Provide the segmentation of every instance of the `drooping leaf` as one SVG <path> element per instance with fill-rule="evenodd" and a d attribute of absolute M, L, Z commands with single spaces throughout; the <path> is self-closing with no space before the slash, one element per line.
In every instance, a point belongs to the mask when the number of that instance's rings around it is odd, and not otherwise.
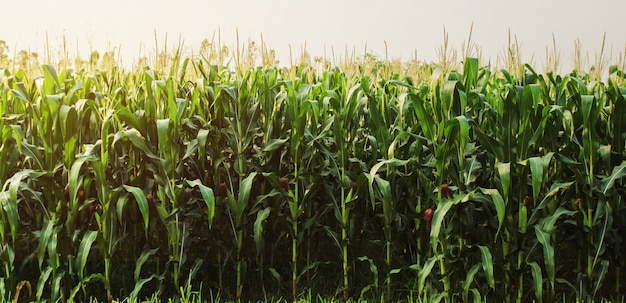
<path fill-rule="evenodd" d="M 599 272 L 595 278 L 595 283 L 593 293 L 593 297 L 596 297 L 597 293 L 598 292 L 605 281 L 607 274 L 609 271 L 609 260 L 602 260 L 601 263 L 601 267 Z"/>
<path fill-rule="evenodd" d="M 46 64 L 42 66 L 43 71 L 44 73 L 43 88 L 42 95 L 47 95 L 54 94 L 55 92 L 55 87 L 59 87 L 60 85 L 59 81 L 58 76 L 54 67 L 51 65 Z"/>
<path fill-rule="evenodd" d="M 208 215 L 208 220 L 209 228 L 211 228 L 215 215 L 215 198 L 214 193 L 212 189 L 202 184 L 202 182 L 198 179 L 191 181 L 186 181 L 190 186 L 199 188 L 203 198 L 208 210 L 207 217 Z"/>
<path fill-rule="evenodd" d="M 52 267 L 48 267 L 44 269 L 39 277 L 37 284 L 36 291 L 36 297 L 37 301 L 40 301 L 44 291 L 44 289 L 52 272 Z"/>
<path fill-rule="evenodd" d="M 418 275 L 418 294 L 421 294 L 424 289 L 424 286 L 426 279 L 430 274 L 436 262 L 441 259 L 439 257 L 435 255 L 435 256 L 430 257 L 425 263 L 423 267 L 419 270 Z"/>
<path fill-rule="evenodd" d="M 568 216 L 570 216 L 576 213 L 576 211 L 568 210 L 561 207 L 559 207 L 553 214 L 546 218 L 542 221 L 542 228 L 545 232 L 549 234 L 552 233 L 555 224 L 559 217 L 563 215 Z"/>
<path fill-rule="evenodd" d="M 263 240 L 262 236 L 263 230 L 263 224 L 265 220 L 270 216 L 271 208 L 265 208 L 257 212 L 257 217 L 254 223 L 254 239 L 257 253 L 257 257 L 262 254 L 263 250 Z"/>
<path fill-rule="evenodd" d="M 532 278 L 533 276 L 533 287 L 535 294 L 536 299 L 539 303 L 543 302 L 543 278 L 541 269 L 537 262 L 532 262 L 530 263 Z"/>
<path fill-rule="evenodd" d="M 83 237 L 79 247 L 76 259 L 77 273 L 81 281 L 83 281 L 84 269 L 87 263 L 87 259 L 91 249 L 92 244 L 96 239 L 98 235 L 98 231 L 93 231 L 89 230 L 91 231 L 86 231 Z"/>
<path fill-rule="evenodd" d="M 63 156 L 66 167 L 70 167 L 71 164 L 74 159 L 75 155 L 78 145 L 78 115 L 76 109 L 72 107 L 66 105 L 62 105 L 59 110 L 59 121 L 61 128 L 61 133 L 63 140 L 64 151 Z"/>
<path fill-rule="evenodd" d="M 396 167 L 408 164 L 410 160 L 402 160 L 395 158 L 391 158 L 393 159 L 389 159 L 381 161 L 372 167 L 370 171 L 366 176 L 368 179 L 369 192 L 370 196 L 370 202 L 373 209 L 375 206 L 375 196 L 374 189 L 373 185 L 376 180 L 376 175 L 377 177 L 378 172 L 384 165 L 388 165 L 392 167 Z M 376 181 L 379 182 L 381 181 Z"/>
<path fill-rule="evenodd" d="M 283 146 L 288 140 L 289 139 L 271 139 L 265 146 L 262 151 L 269 152 L 273 151 Z"/>
<path fill-rule="evenodd" d="M 495 164 L 498 172 L 498 175 L 500 179 L 503 192 L 505 198 L 508 198 L 510 185 L 511 184 L 510 169 L 510 163 L 505 163 L 499 162 Z"/>
<path fill-rule="evenodd" d="M 484 189 L 480 188 L 481 192 L 484 194 L 490 195 L 493 203 L 496 209 L 497 216 L 498 220 L 498 229 L 496 233 L 495 240 L 500 232 L 501 229 L 504 222 L 505 215 L 506 209 L 505 201 L 500 194 L 496 189 Z"/>
<path fill-rule="evenodd" d="M 470 201 L 473 197 L 476 192 L 472 191 L 464 195 L 456 195 L 451 199 L 445 199 L 439 202 L 438 206 L 435 210 L 432 218 L 431 227 L 430 237 L 431 241 L 431 246 L 435 249 L 439 242 L 439 238 L 443 224 L 443 221 L 447 213 L 454 205 L 465 202 Z"/>
<path fill-rule="evenodd" d="M 493 260 L 489 247 L 485 246 L 479 245 L 479 248 L 481 252 L 482 260 L 482 265 L 484 272 L 485 272 L 488 283 L 491 288 L 495 288 L 495 280 L 493 270 Z"/>
<path fill-rule="evenodd" d="M 129 192 L 132 193 L 142 215 L 144 226 L 145 236 L 147 237 L 148 228 L 149 224 L 149 207 L 146 196 L 143 191 L 139 188 L 127 185 L 123 185 L 124 189 Z"/>
<path fill-rule="evenodd" d="M 134 287 L 132 291 L 129 296 L 130 301 L 137 300 L 140 292 L 144 285 L 152 280 L 156 278 L 160 278 L 157 275 L 153 274 L 146 278 L 136 280 Z"/>
<path fill-rule="evenodd" d="M 531 170 L 531 174 L 533 193 L 533 201 L 537 201 L 543 180 L 544 173 L 543 172 L 543 166 L 542 161 L 540 157 L 533 157 L 528 160 Z"/>
<path fill-rule="evenodd" d="M 0 194 L 0 205 L 6 214 L 10 229 L 13 243 L 16 241 L 18 223 L 20 219 L 18 211 L 18 193 L 20 189 L 20 186 L 24 185 L 23 180 L 27 178 L 35 180 L 46 173 L 29 169 L 25 169 L 17 172 L 6 181 L 3 187 L 3 190 Z"/>
<path fill-rule="evenodd" d="M 554 250 L 552 246 L 549 234 L 542 230 L 539 225 L 534 225 L 536 238 L 543 247 L 544 257 L 544 263 L 548 277 L 549 281 L 550 281 L 551 285 L 554 285 L 555 273 L 555 269 Z"/>
<path fill-rule="evenodd" d="M 463 302 L 469 302 L 468 300 L 469 288 L 472 282 L 474 282 L 474 277 L 481 267 L 481 264 L 474 264 L 467 273 L 466 276 L 465 280 L 463 282 L 462 287 L 463 291 L 462 296 Z"/>
<path fill-rule="evenodd" d="M 551 187 L 549 192 L 545 195 L 543 199 L 533 210 L 532 214 L 528 220 L 528 224 L 534 224 L 537 219 L 539 215 L 541 210 L 545 208 L 551 201 L 556 194 L 565 189 L 569 189 L 568 188 L 575 183 L 573 182 L 558 183 L 554 183 Z"/>
<path fill-rule="evenodd" d="M 37 251 L 38 262 L 40 270 L 42 269 L 42 265 L 44 260 L 46 249 L 48 246 L 50 241 L 56 241 L 54 237 L 53 238 L 54 233 L 58 232 L 58 229 L 55 228 L 55 220 L 49 220 L 45 222 L 43 227 L 39 235 L 39 241 Z"/>
<path fill-rule="evenodd" d="M 150 250 L 147 250 L 147 249 L 142 252 L 140 256 L 135 263 L 134 278 L 135 281 L 139 281 L 139 279 L 141 272 L 142 267 L 149 259 L 152 256 L 157 253 L 159 249 L 158 247 Z"/>
<path fill-rule="evenodd" d="M 478 72 L 479 62 L 478 58 L 465 58 L 464 62 L 463 73 L 463 83 L 468 92 L 472 90 L 476 85 L 478 77 Z"/>
<path fill-rule="evenodd" d="M 626 176 L 626 161 L 624 161 L 618 166 L 614 167 L 611 173 L 612 174 L 607 177 L 603 178 L 601 182 L 601 191 L 604 196 L 608 196 L 610 194 L 610 190 L 613 188 L 616 181 L 617 180 Z"/>

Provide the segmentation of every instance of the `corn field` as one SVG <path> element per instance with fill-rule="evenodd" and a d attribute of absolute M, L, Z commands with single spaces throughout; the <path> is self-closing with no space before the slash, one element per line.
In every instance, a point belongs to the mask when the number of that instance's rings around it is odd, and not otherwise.
<path fill-rule="evenodd" d="M 4 299 L 71 301 L 133 299 L 142 300 L 155 294 L 170 298 L 190 290 L 211 291 L 229 299 L 260 300 L 270 295 L 296 299 L 309 292 L 347 300 L 368 298 L 381 301 L 412 300 L 427 302 L 541 302 L 623 299 L 625 275 L 623 236 L 626 232 L 625 186 L 626 166 L 626 90 L 623 72 L 613 66 L 606 81 L 598 81 L 586 73 L 538 74 L 528 64 L 515 73 L 479 66 L 479 59 L 467 58 L 459 71 L 430 66 L 424 80 L 365 69 L 349 74 L 338 68 L 314 69 L 263 67 L 236 70 L 188 58 L 166 73 L 145 68 L 130 72 L 115 69 L 94 72 L 62 70 L 43 64 L 40 77 L 4 70 L 0 77 L 0 204 L 0 292 Z"/>

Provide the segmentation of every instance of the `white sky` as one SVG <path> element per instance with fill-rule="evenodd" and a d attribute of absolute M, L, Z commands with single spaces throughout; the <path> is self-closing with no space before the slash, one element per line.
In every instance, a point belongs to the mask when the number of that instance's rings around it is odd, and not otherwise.
<path fill-rule="evenodd" d="M 26 49 L 42 52 L 47 33 L 53 47 L 61 47 L 64 34 L 71 52 L 77 50 L 86 58 L 91 50 L 105 51 L 120 48 L 125 64 L 155 49 L 154 31 L 162 44 L 166 33 L 170 47 L 181 37 L 186 45 L 197 49 L 204 38 L 211 38 L 219 29 L 222 43 L 234 46 L 237 29 L 242 42 L 251 39 L 260 43 L 261 33 L 265 42 L 276 51 L 282 63 L 288 63 L 289 45 L 297 55 L 305 42 L 312 56 L 320 56 L 334 47 L 336 54 L 355 47 L 357 55 L 362 54 L 366 43 L 368 50 L 384 58 L 386 40 L 390 56 L 410 59 L 416 50 L 420 60 L 437 61 L 436 50 L 442 44 L 444 26 L 449 35 L 449 43 L 460 51 L 461 43 L 468 38 L 470 26 L 473 22 L 472 40 L 482 47 L 483 56 L 495 63 L 496 58 L 504 53 L 507 43 L 509 29 L 516 36 L 522 48 L 522 58 L 540 69 L 545 59 L 546 46 L 552 46 L 552 34 L 555 35 L 563 64 L 571 64 L 574 48 L 574 41 L 578 39 L 591 58 L 600 48 L 603 34 L 606 33 L 607 50 L 613 49 L 614 56 L 626 48 L 626 28 L 623 24 L 626 10 L 626 1 L 620 0 L 583 1 L 579 0 L 484 0 L 464 1 L 442 0 L 397 0 L 383 1 L 361 0 L 323 0 L 311 1 L 289 0 L 203 0 L 110 0 L 106 1 L 74 0 L 42 0 L 16 1 L 0 0 L 2 9 L 0 20 L 0 39 L 7 42 L 11 51 Z"/>

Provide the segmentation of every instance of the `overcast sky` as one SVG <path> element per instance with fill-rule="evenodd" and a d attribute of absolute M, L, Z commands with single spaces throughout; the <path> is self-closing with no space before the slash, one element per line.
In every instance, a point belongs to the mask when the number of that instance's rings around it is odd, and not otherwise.
<path fill-rule="evenodd" d="M 68 48 L 86 57 L 91 50 L 105 51 L 120 48 L 125 64 L 154 49 L 154 31 L 162 44 L 166 33 L 171 46 L 181 37 L 186 46 L 197 48 L 204 38 L 210 38 L 219 31 L 223 44 L 234 45 L 236 29 L 242 41 L 249 38 L 260 43 L 261 33 L 265 42 L 275 49 L 282 63 L 287 63 L 290 44 L 297 54 L 305 42 L 311 55 L 319 56 L 333 47 L 337 52 L 355 48 L 358 55 L 362 53 L 367 42 L 367 49 L 381 57 L 385 55 L 385 41 L 390 56 L 410 59 L 417 50 L 418 59 L 429 61 L 437 60 L 436 49 L 443 43 L 444 29 L 448 32 L 450 44 L 458 50 L 467 37 L 473 22 L 473 41 L 482 47 L 483 56 L 494 61 L 506 48 L 509 31 L 516 36 L 522 48 L 522 58 L 541 68 L 545 57 L 546 46 L 551 46 L 553 33 L 565 65 L 572 61 L 575 40 L 579 40 L 583 48 L 592 57 L 600 48 L 602 37 L 606 33 L 607 50 L 613 49 L 614 56 L 626 48 L 626 28 L 623 24 L 626 1 L 610 0 L 589 1 L 575 0 L 526 0 L 522 1 L 492 0 L 459 1 L 445 0 L 400 0 L 392 1 L 352 0 L 325 0 L 309 1 L 287 0 L 223 0 L 110 0 L 106 1 L 72 0 L 31 0 L 3 3 L 0 21 L 0 39 L 7 42 L 12 52 L 21 49 L 41 50 L 45 44 L 47 34 L 53 47 L 61 46 L 63 35 L 67 38 Z"/>

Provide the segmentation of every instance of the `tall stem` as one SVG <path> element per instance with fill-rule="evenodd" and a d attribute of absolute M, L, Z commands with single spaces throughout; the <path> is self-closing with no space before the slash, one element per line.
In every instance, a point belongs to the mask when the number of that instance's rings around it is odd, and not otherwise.
<path fill-rule="evenodd" d="M 292 229 L 294 233 L 294 235 L 292 238 L 292 267 L 293 265 L 292 272 L 292 296 L 295 302 L 297 294 L 297 237 L 297 225 L 296 221 L 292 221 Z"/>
<path fill-rule="evenodd" d="M 391 242 L 389 238 L 388 238 L 386 242 L 386 264 L 388 269 L 387 272 L 386 283 L 387 299 L 391 301 Z M 385 227 L 386 230 L 390 230 L 390 227 L 386 222 Z"/>
<path fill-rule="evenodd" d="M 349 290 L 348 267 L 348 252 L 347 245 L 348 237 L 347 226 L 348 214 L 345 196 L 345 189 L 342 185 L 341 190 L 341 195 L 342 217 L 342 254 L 343 262 L 342 260 L 343 276 L 343 286 L 344 300 L 348 301 L 349 295 Z M 345 176 L 345 171 L 342 167 L 342 181 Z"/>
<path fill-rule="evenodd" d="M 236 280 L 237 278 L 237 284 L 236 295 L 239 300 L 241 297 L 243 286 L 242 288 L 241 271 L 241 253 L 243 242 L 243 231 L 240 229 L 237 234 L 237 262 L 236 267 L 237 275 Z"/>
<path fill-rule="evenodd" d="M 297 219 L 298 215 L 299 191 L 299 185 L 298 178 L 299 180 L 298 153 L 296 148 L 295 152 L 294 165 L 294 182 L 295 184 L 293 201 L 295 209 L 295 211 L 292 211 L 292 230 L 293 232 L 292 243 L 292 296 L 295 302 L 297 295 L 297 247 L 298 227 L 298 223 Z"/>
<path fill-rule="evenodd" d="M 524 293 L 523 292 L 523 279 L 524 275 L 522 273 L 522 269 L 521 269 L 523 261 L 523 253 L 521 249 L 518 253 L 517 266 L 518 272 L 519 272 L 518 276 L 518 280 L 517 285 L 518 283 L 517 294 L 517 303 L 521 303 L 523 298 Z"/>
<path fill-rule="evenodd" d="M 108 257 L 106 258 L 105 259 L 105 287 L 107 294 L 107 298 L 108 302 L 111 302 L 112 301 L 112 297 L 110 283 L 110 258 Z"/>
<path fill-rule="evenodd" d="M 440 273 L 442 277 L 444 284 L 444 291 L 446 295 L 445 298 L 446 298 L 446 302 L 450 302 L 451 289 L 450 280 L 447 276 L 446 266 L 445 261 L 445 248 L 443 243 L 441 244 L 443 256 L 439 261 Z"/>
<path fill-rule="evenodd" d="M 241 222 L 243 218 L 237 218 L 238 223 L 237 224 L 237 250 L 236 273 L 236 295 L 237 299 L 241 299 L 242 288 L 243 290 L 241 275 L 241 253 L 243 245 L 243 227 L 240 225 L 244 224 Z M 241 191 L 241 185 L 243 182 L 243 147 L 240 139 L 238 142 L 238 156 L 237 158 L 239 170 L 238 175 L 240 189 Z M 241 123 L 238 123 L 238 128 L 240 137 L 243 136 L 241 127 Z M 241 214 L 237 214 L 238 216 Z"/>

